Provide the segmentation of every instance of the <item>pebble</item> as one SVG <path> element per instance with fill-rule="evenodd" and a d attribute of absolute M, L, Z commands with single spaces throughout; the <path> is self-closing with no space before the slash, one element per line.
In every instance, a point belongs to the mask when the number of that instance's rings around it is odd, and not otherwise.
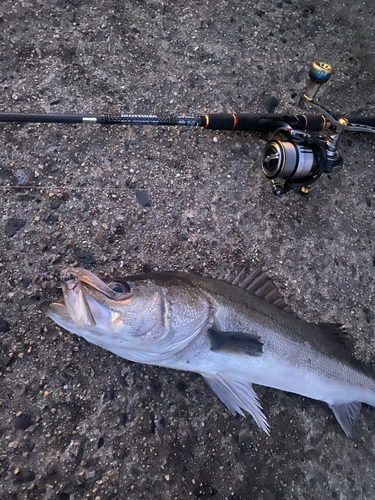
<path fill-rule="evenodd" d="M 151 207 L 151 203 L 148 192 L 147 190 L 136 190 L 136 198 L 138 203 L 143 207 Z"/>
<path fill-rule="evenodd" d="M 18 473 L 15 482 L 19 483 L 23 483 L 32 482 L 35 478 L 36 477 L 34 471 L 24 470 L 21 469 Z"/>
<path fill-rule="evenodd" d="M 58 200 L 52 200 L 50 204 L 50 208 L 51 210 L 55 210 L 59 208 L 63 202 L 64 201 Z"/>
<path fill-rule="evenodd" d="M 11 326 L 7 321 L 1 318 L 0 319 L 0 333 L 5 333 L 10 330 Z"/>
<path fill-rule="evenodd" d="M 50 264 L 57 264 L 61 262 L 62 258 L 63 257 L 59 254 L 57 255 L 52 257 L 50 262 L 52 263 Z"/>
<path fill-rule="evenodd" d="M 11 218 L 6 222 L 5 229 L 5 233 L 9 238 L 14 236 L 17 232 L 25 226 L 26 222 L 25 220 L 16 218 Z"/>
<path fill-rule="evenodd" d="M 14 421 L 14 426 L 16 430 L 25 430 L 29 428 L 31 426 L 32 422 L 32 418 L 30 414 L 23 414 L 22 412 L 22 414 L 16 417 Z"/>
<path fill-rule="evenodd" d="M 27 277 L 22 277 L 21 279 L 21 283 L 24 288 L 26 288 L 30 285 L 31 281 L 31 278 Z"/>
<path fill-rule="evenodd" d="M 96 262 L 94 258 L 91 253 L 84 249 L 75 248 L 75 256 L 79 262 L 85 265 L 88 265 L 93 264 Z"/>
<path fill-rule="evenodd" d="M 30 176 L 29 175 L 25 170 L 21 169 L 17 169 L 14 174 L 17 184 L 17 185 L 22 186 L 24 186 L 28 184 L 30 180 Z"/>
<path fill-rule="evenodd" d="M 59 219 L 58 215 L 52 213 L 52 214 L 49 215 L 46 221 L 47 223 L 48 221 L 48 224 L 52 225 L 57 222 L 59 221 Z"/>

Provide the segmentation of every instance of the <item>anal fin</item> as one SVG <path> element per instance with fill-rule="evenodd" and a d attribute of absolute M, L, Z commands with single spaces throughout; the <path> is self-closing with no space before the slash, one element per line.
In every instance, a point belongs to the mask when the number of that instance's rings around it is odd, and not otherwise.
<path fill-rule="evenodd" d="M 269 435 L 270 429 L 266 418 L 262 411 L 262 409 L 251 383 L 246 383 L 238 381 L 225 379 L 221 374 L 201 374 L 213 391 L 233 414 L 238 413 L 244 417 L 243 409 L 244 410 L 251 414 L 259 427 Z"/>
<path fill-rule="evenodd" d="M 361 402 L 351 402 L 347 403 L 333 405 L 329 405 L 333 412 L 336 418 L 346 435 L 350 438 L 351 434 L 352 423 L 355 421 L 359 414 L 361 409 Z"/>

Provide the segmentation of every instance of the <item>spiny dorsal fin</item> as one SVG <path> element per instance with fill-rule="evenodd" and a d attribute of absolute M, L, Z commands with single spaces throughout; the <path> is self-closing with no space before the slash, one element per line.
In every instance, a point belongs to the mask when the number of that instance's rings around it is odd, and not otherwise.
<path fill-rule="evenodd" d="M 250 292 L 271 305 L 287 312 L 291 312 L 290 308 L 284 301 L 282 296 L 270 278 L 265 274 L 260 266 L 257 266 L 252 272 L 248 273 L 245 267 L 240 272 L 234 279 L 230 280 L 230 283 Z"/>

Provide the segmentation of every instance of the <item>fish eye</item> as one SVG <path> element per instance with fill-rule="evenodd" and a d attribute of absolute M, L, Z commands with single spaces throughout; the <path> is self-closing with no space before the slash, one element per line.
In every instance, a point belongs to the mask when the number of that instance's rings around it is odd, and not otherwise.
<path fill-rule="evenodd" d="M 127 282 L 112 282 L 108 284 L 108 287 L 112 289 L 114 291 L 118 293 L 129 293 L 131 289 L 131 288 Z"/>

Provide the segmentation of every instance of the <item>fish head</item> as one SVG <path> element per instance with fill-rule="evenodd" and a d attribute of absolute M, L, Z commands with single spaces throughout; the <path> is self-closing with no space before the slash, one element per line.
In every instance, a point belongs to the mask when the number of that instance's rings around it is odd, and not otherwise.
<path fill-rule="evenodd" d="M 64 302 L 50 304 L 46 311 L 47 315 L 59 325 L 71 332 L 83 337 L 89 341 L 133 361 L 150 362 L 167 357 L 185 347 L 193 337 L 199 333 L 210 321 L 210 306 L 193 291 L 185 289 L 183 285 L 170 285 L 146 278 L 132 282 L 124 280 L 113 281 L 107 284 L 91 272 L 82 268 L 66 268 L 61 273 Z"/>
<path fill-rule="evenodd" d="M 85 337 L 90 333 L 91 338 L 97 336 L 99 341 L 101 337 L 112 338 L 120 335 L 124 344 L 130 344 L 140 338 L 156 338 L 163 335 L 159 326 L 161 322 L 160 291 L 158 286 L 143 283 L 135 284 L 124 281 L 118 281 L 107 284 L 91 272 L 82 268 L 69 268 L 63 270 L 61 274 L 64 303 L 52 303 L 47 309 L 46 314 L 61 326 L 72 332 Z"/>

